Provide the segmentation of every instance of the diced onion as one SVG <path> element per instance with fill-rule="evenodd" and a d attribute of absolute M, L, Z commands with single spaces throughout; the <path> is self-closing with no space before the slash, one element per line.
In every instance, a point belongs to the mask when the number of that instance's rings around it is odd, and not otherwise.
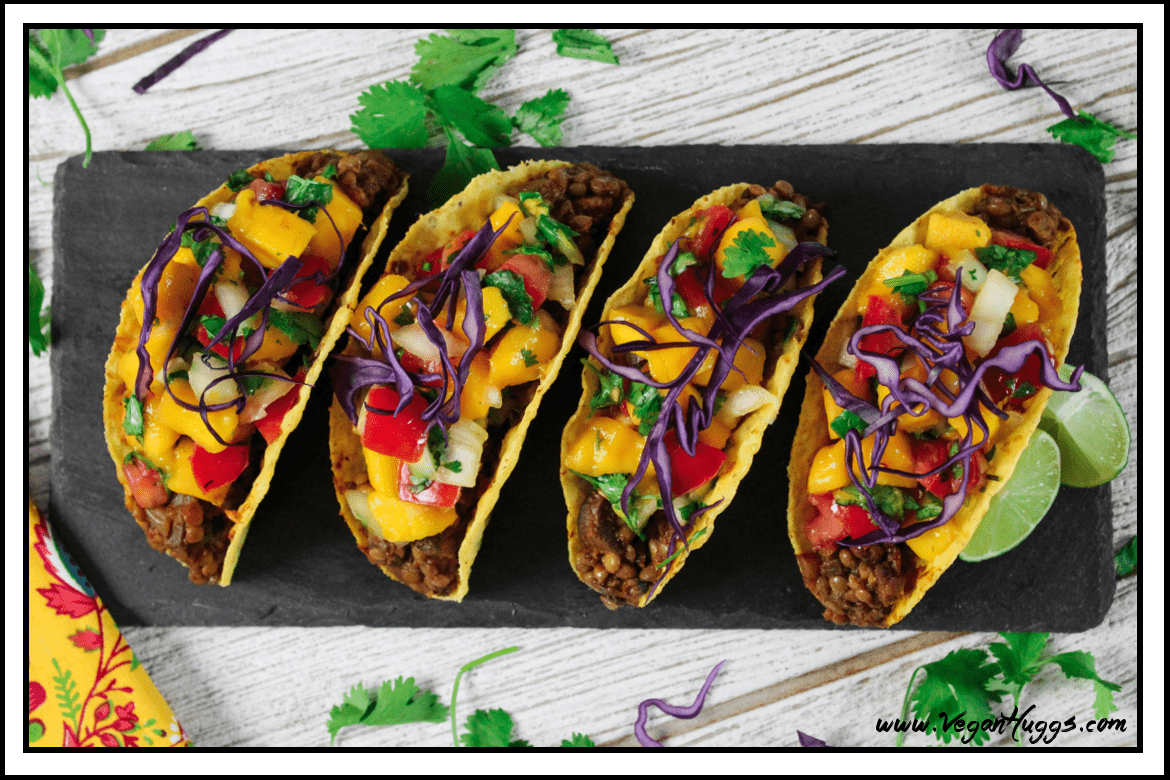
<path fill-rule="evenodd" d="M 211 216 L 227 220 L 234 216 L 237 207 L 234 202 L 227 202 L 217 204 L 210 208 L 209 212 Z"/>
<path fill-rule="evenodd" d="M 487 430 L 474 421 L 461 419 L 447 429 L 448 442 L 446 452 L 442 458 L 445 463 L 457 462 L 461 465 L 457 472 L 442 466 L 437 470 L 435 480 L 445 483 L 470 488 L 475 486 L 483 454 L 483 447 L 488 438 Z"/>
<path fill-rule="evenodd" d="M 780 223 L 771 220 L 767 220 L 769 227 L 776 238 L 786 248 L 786 253 L 791 251 L 796 247 L 798 242 L 792 229 Z"/>
<path fill-rule="evenodd" d="M 221 282 L 215 285 L 215 295 L 223 310 L 226 319 L 230 319 L 242 311 L 250 298 L 246 288 L 241 285 L 231 282 Z"/>
<path fill-rule="evenodd" d="M 429 447 L 424 447 L 421 455 L 418 461 L 409 464 L 408 467 L 412 476 L 426 480 L 435 480 L 437 469 L 434 457 Z"/>
<path fill-rule="evenodd" d="M 1018 291 L 1017 286 L 1005 275 L 996 269 L 992 269 L 987 275 L 986 279 L 974 301 L 969 319 L 976 324 L 972 333 L 964 339 L 964 343 L 982 357 L 986 356 L 995 345 Z"/>
<path fill-rule="evenodd" d="M 420 324 L 415 322 L 396 330 L 392 335 L 392 339 L 395 345 L 401 347 L 425 362 L 437 362 L 441 360 L 439 348 L 430 340 Z M 468 348 L 468 344 L 440 327 L 439 331 L 445 340 L 447 353 L 452 362 L 461 357 Z"/>
<path fill-rule="evenodd" d="M 501 389 L 491 385 L 484 385 L 484 392 L 485 400 L 490 407 L 497 408 L 501 407 L 503 403 Z"/>
<path fill-rule="evenodd" d="M 272 403 L 281 398 L 286 394 L 297 390 L 299 386 L 290 381 L 284 381 L 274 378 L 265 378 L 259 389 L 248 398 L 244 408 L 240 415 L 240 421 L 244 423 L 250 423 L 264 416 L 266 408 Z M 289 378 L 287 374 L 275 367 L 262 367 L 258 365 L 256 368 L 276 377 Z"/>
<path fill-rule="evenodd" d="M 208 404 L 220 404 L 236 399 L 240 394 L 236 381 L 220 381 L 208 390 L 214 381 L 229 375 L 229 370 L 225 361 L 214 354 L 197 352 L 192 355 L 191 365 L 188 371 L 188 380 L 197 400 L 201 399 Z M 205 357 L 211 364 L 205 362 Z M 207 391 L 206 397 L 202 394 Z"/>
<path fill-rule="evenodd" d="M 573 269 L 571 265 L 562 265 L 555 268 L 547 293 L 547 298 L 554 301 L 571 310 L 576 300 L 575 291 L 575 285 Z"/>
<path fill-rule="evenodd" d="M 633 514 L 633 525 L 639 532 L 645 527 L 650 517 L 654 515 L 659 509 L 659 496 L 656 494 L 647 494 L 645 495 L 638 495 L 635 499 L 631 501 L 630 509 Z"/>
<path fill-rule="evenodd" d="M 963 287 L 974 293 L 978 293 L 986 281 L 988 274 L 988 270 L 969 249 L 965 249 L 958 252 L 951 258 L 951 262 L 955 269 L 956 275 L 961 281 Z"/>
<path fill-rule="evenodd" d="M 534 217 L 527 217 L 519 223 L 519 228 L 524 238 L 525 244 L 537 244 L 537 219 Z"/>
<path fill-rule="evenodd" d="M 559 251 L 574 264 L 583 265 L 585 261 L 583 256 L 580 251 L 570 238 L 563 231 L 557 230 L 556 249 Z"/>
<path fill-rule="evenodd" d="M 776 396 L 761 386 L 753 385 L 744 385 L 727 396 L 717 415 L 718 419 L 726 425 L 734 425 L 739 418 L 771 403 L 778 403 Z"/>
<path fill-rule="evenodd" d="M 495 196 L 493 203 L 493 212 L 500 209 L 507 204 L 510 204 L 519 206 L 519 200 L 515 197 L 510 196 L 503 194 L 499 194 Z"/>
<path fill-rule="evenodd" d="M 839 364 L 846 368 L 856 368 L 858 364 L 858 358 L 854 355 L 848 352 L 848 347 L 851 339 L 844 339 L 837 358 Z"/>
<path fill-rule="evenodd" d="M 347 490 L 344 495 L 352 513 L 367 530 L 380 538 L 379 526 L 375 521 L 369 507 L 368 496 L 371 491 L 367 485 L 366 489 L 355 489 Z"/>

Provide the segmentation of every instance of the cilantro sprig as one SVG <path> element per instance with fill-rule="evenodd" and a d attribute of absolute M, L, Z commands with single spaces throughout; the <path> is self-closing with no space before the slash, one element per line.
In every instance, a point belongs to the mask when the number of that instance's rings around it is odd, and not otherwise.
<path fill-rule="evenodd" d="M 1120 549 L 1115 553 L 1115 567 L 1118 578 L 1123 578 L 1128 576 L 1136 570 L 1138 563 L 1138 537 L 1134 536 Z"/>
<path fill-rule="evenodd" d="M 1103 718 L 1117 710 L 1112 694 L 1121 689 L 1121 685 L 1103 680 L 1096 672 L 1094 657 L 1085 650 L 1047 655 L 1046 650 L 1050 635 L 1046 633 L 999 633 L 1004 642 L 991 642 L 989 649 L 961 649 L 953 651 L 939 661 L 915 668 L 907 688 L 901 716 L 905 723 L 912 708 L 915 717 L 927 723 L 927 731 L 945 744 L 959 736 L 952 728 L 943 729 L 941 715 L 953 722 L 962 712 L 970 730 L 962 740 L 980 744 L 990 741 L 991 736 L 983 723 L 998 721 L 990 706 L 1001 702 L 1004 694 L 1010 694 L 1018 713 L 1023 689 L 1048 664 L 1056 665 L 1068 679 L 1082 679 L 1092 681 L 1095 691 L 1094 712 L 1096 718 Z M 1023 744 L 1018 721 L 1013 729 L 1017 744 Z M 900 731 L 896 743 L 899 747 L 903 744 L 906 731 Z M 920 672 L 924 673 L 916 689 L 913 684 Z"/>
<path fill-rule="evenodd" d="M 1082 110 L 1078 110 L 1079 119 L 1065 119 L 1045 129 L 1054 137 L 1064 142 L 1080 146 L 1090 152 L 1102 163 L 1109 163 L 1114 159 L 1115 153 L 1114 146 L 1118 138 L 1137 139 L 1135 134 L 1126 132 Z"/>
<path fill-rule="evenodd" d="M 35 356 L 39 356 L 47 350 L 50 339 L 50 307 L 44 307 L 45 288 L 42 281 L 29 261 L 28 266 L 28 342 Z"/>
<path fill-rule="evenodd" d="M 28 94 L 32 97 L 50 97 L 60 85 L 83 129 L 86 141 L 86 149 L 83 167 L 88 167 L 92 157 L 92 140 L 88 126 L 66 83 L 64 69 L 69 66 L 82 64 L 97 51 L 97 46 L 105 36 L 105 29 L 73 29 L 44 28 L 37 30 L 29 30 L 27 37 L 28 55 Z"/>
<path fill-rule="evenodd" d="M 771 259 L 765 249 L 777 246 L 773 239 L 762 232 L 749 229 L 738 233 L 726 251 L 722 275 L 727 278 L 742 276 L 748 279 L 759 267 L 771 264 Z"/>

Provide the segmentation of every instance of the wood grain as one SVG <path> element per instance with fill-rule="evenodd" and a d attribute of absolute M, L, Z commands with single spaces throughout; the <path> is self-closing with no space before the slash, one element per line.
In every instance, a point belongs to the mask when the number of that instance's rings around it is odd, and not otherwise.
<path fill-rule="evenodd" d="M 897 715 L 912 670 L 959 648 L 986 647 L 990 634 L 935 635 L 890 631 L 671 631 L 139 628 L 126 636 L 198 746 L 325 746 L 327 710 L 354 684 L 409 674 L 447 700 L 454 673 L 466 661 L 513 644 L 522 651 L 477 668 L 461 685 L 459 712 L 502 706 L 513 714 L 520 737 L 547 746 L 584 730 L 599 743 L 629 744 L 638 702 L 652 696 L 689 704 L 713 664 L 728 659 L 700 719 L 679 722 L 656 712 L 648 727 L 671 746 L 795 746 L 797 727 L 836 745 L 890 746 L 894 737 L 874 731 L 875 719 Z M 1039 89 L 1005 92 L 988 76 L 983 55 L 993 30 L 614 30 L 606 30 L 622 63 L 618 66 L 556 56 L 549 30 L 518 30 L 519 53 L 489 82 L 481 95 L 508 111 L 559 86 L 572 94 L 565 143 L 619 145 L 770 143 L 1052 142 L 1045 129 L 1059 118 L 1050 99 Z M 348 119 L 368 85 L 408 77 L 421 30 L 238 30 L 140 97 L 130 86 L 189 43 L 190 33 L 110 29 L 95 62 L 71 71 L 70 87 L 91 128 L 96 149 L 139 149 L 156 136 L 190 128 L 205 149 L 357 147 Z M 1130 462 L 1113 485 L 1114 537 L 1118 544 L 1138 531 L 1138 305 L 1139 141 L 1119 141 L 1115 161 L 1106 164 L 1107 241 L 1105 258 L 1108 282 L 1110 381 L 1135 434 Z M 1075 105 L 1127 130 L 1137 128 L 1137 33 L 1131 29 L 1029 30 L 1013 63 L 1028 62 Z M 1053 746 L 1131 746 L 1138 740 L 1138 576 L 1123 581 L 1104 624 L 1089 632 L 1054 637 L 1053 651 L 1091 650 L 1101 675 L 1124 686 L 1116 701 L 1127 732 L 1061 735 Z M 52 188 L 56 165 L 84 149 L 81 131 L 66 100 L 60 95 L 28 104 L 28 254 L 52 295 Z M 47 506 L 51 388 L 47 359 L 29 357 L 28 488 L 40 507 Z M 1046 674 L 1025 692 L 1038 711 L 1059 719 L 1091 713 L 1092 687 Z M 445 724 L 346 729 L 339 744 L 350 746 L 449 746 L 451 733 Z M 929 744 L 917 734 L 907 744 Z"/>

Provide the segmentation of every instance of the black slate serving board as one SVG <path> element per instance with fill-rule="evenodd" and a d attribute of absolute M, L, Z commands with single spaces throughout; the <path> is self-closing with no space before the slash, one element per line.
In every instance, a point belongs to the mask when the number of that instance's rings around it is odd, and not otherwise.
<path fill-rule="evenodd" d="M 429 601 L 385 577 L 361 556 L 338 511 L 331 485 L 327 444 L 329 389 L 320 387 L 282 455 L 270 492 L 257 513 L 231 587 L 193 586 L 180 565 L 150 548 L 127 512 L 104 441 L 101 418 L 103 370 L 127 288 L 177 215 L 241 167 L 282 153 L 273 151 L 95 154 L 88 170 L 77 156 L 58 168 L 54 224 L 52 482 L 51 521 L 121 625 L 343 625 L 455 627 L 826 628 L 819 603 L 804 589 L 786 534 L 787 465 L 808 366 L 801 365 L 747 478 L 705 545 L 647 609 L 610 611 L 576 578 L 567 561 L 564 503 L 558 480 L 559 436 L 580 395 L 580 347 L 571 353 L 530 430 L 516 470 L 504 488 L 471 576 L 471 592 L 462 604 Z M 583 322 L 595 323 L 608 294 L 625 282 L 659 229 L 696 198 L 728 183 L 788 180 L 810 198 L 829 202 L 830 243 L 850 275 L 820 296 L 808 350 L 814 353 L 853 282 L 878 249 L 929 206 L 967 187 L 992 182 L 1042 190 L 1071 219 L 1078 231 L 1085 277 L 1080 316 L 1069 359 L 1106 379 L 1104 178 L 1100 165 L 1080 148 L 1054 144 L 514 148 L 496 153 L 502 166 L 537 157 L 595 162 L 627 180 L 638 196 Z M 922 630 L 1080 631 L 1101 623 L 1114 593 L 1110 488 L 1063 489 L 1048 516 L 1022 545 L 1001 557 L 979 564 L 956 563 L 898 628 Z M 427 207 L 425 187 L 442 163 L 442 149 L 390 152 L 411 175 L 411 194 L 393 218 L 382 258 Z M 366 284 L 382 270 L 380 258 Z"/>

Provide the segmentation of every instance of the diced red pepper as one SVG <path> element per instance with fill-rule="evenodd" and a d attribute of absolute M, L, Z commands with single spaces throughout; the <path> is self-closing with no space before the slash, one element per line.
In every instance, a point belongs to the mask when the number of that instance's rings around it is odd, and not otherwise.
<path fill-rule="evenodd" d="M 411 480 L 412 476 L 408 463 L 402 461 L 399 471 L 398 492 L 401 500 L 434 507 L 447 508 L 455 506 L 458 500 L 461 490 L 459 486 L 433 481 L 423 489 L 417 492 L 413 492 Z"/>
<path fill-rule="evenodd" d="M 1010 375 L 996 367 L 988 369 L 983 378 L 983 385 L 991 398 L 997 405 L 1002 405 L 1005 400 L 1008 408 L 1022 409 L 1023 402 L 1034 394 L 1041 386 L 1040 376 L 1042 366 L 1040 356 L 1033 354 L 1028 357 L 1019 372 Z M 1029 323 L 1018 327 L 1014 331 L 998 341 L 989 356 L 994 357 L 1005 347 L 1018 345 L 1028 340 L 1040 340 L 1045 346 L 1051 361 L 1051 347 L 1037 323 Z"/>
<path fill-rule="evenodd" d="M 287 184 L 286 180 L 270 182 L 260 179 L 254 179 L 247 187 L 256 193 L 255 201 L 258 202 L 265 200 L 278 200 L 283 199 Z"/>
<path fill-rule="evenodd" d="M 723 233 L 736 219 L 735 213 L 725 206 L 717 205 L 703 211 L 697 217 L 700 223 L 700 228 L 693 242 L 693 252 L 698 259 L 703 262 L 711 262 L 712 254 L 718 245 L 718 241 Z"/>
<path fill-rule="evenodd" d="M 204 316 L 226 317 L 225 313 L 212 288 L 206 294 L 197 310 L 196 326 L 194 334 L 199 343 L 205 347 L 209 344 L 213 336 L 202 324 L 201 319 Z M 228 353 L 227 344 L 222 341 L 214 346 L 211 351 L 226 360 Z M 243 350 L 245 341 L 244 337 L 238 337 L 233 346 L 235 360 L 239 360 Z"/>
<path fill-rule="evenodd" d="M 913 471 L 918 474 L 924 474 L 938 467 L 948 459 L 949 442 L 944 439 L 915 441 L 913 447 Z M 938 497 L 944 497 L 954 491 L 950 484 L 949 471 L 924 477 L 919 480 L 924 488 Z"/>
<path fill-rule="evenodd" d="M 447 269 L 450 265 L 450 257 L 462 249 L 476 234 L 476 231 L 468 229 L 464 231 L 457 236 L 443 248 L 440 256 L 441 260 L 442 269 Z"/>
<path fill-rule="evenodd" d="M 1016 249 L 1022 249 L 1035 252 L 1037 256 L 1034 263 L 1038 268 L 1046 269 L 1052 260 L 1052 252 L 1048 248 L 1035 244 L 1024 237 L 1010 231 L 998 230 L 993 230 L 991 242 L 994 244 Z"/>
<path fill-rule="evenodd" d="M 419 277 L 435 276 L 443 270 L 443 264 L 444 248 L 438 248 L 426 256 L 423 260 L 417 272 Z"/>
<path fill-rule="evenodd" d="M 432 387 L 440 387 L 442 383 L 443 366 L 440 359 L 430 360 L 424 360 L 409 351 L 404 350 L 399 360 L 404 369 L 415 374 L 437 374 L 441 377 L 420 383 L 425 386 Z M 458 367 L 458 360 L 452 360 L 453 366 Z"/>
<path fill-rule="evenodd" d="M 265 409 L 265 415 L 255 422 L 256 427 L 269 446 L 279 437 L 284 417 L 299 399 L 299 385 L 289 384 L 288 391 L 284 395 L 270 403 Z M 298 381 L 303 381 L 306 375 L 306 369 L 302 367 L 294 378 Z"/>
<path fill-rule="evenodd" d="M 859 538 L 877 528 L 865 507 L 855 505 L 843 506 L 837 505 L 833 499 L 833 493 L 821 494 L 809 494 L 809 500 L 818 510 L 818 515 L 805 527 L 806 534 L 816 549 L 830 546 L 842 539 Z"/>
<path fill-rule="evenodd" d="M 871 295 L 868 299 L 866 311 L 862 323 L 862 327 L 889 324 L 904 328 L 902 313 L 892 300 L 876 295 Z M 884 332 L 864 336 L 859 342 L 859 348 L 864 351 L 888 355 L 903 347 L 903 342 L 892 333 Z M 865 380 L 876 374 L 876 369 L 863 359 L 859 359 L 856 371 L 858 379 Z"/>
<path fill-rule="evenodd" d="M 330 262 L 327 258 L 311 254 L 305 254 L 300 258 L 304 263 L 302 267 L 297 273 L 292 285 L 282 293 L 283 297 L 292 303 L 307 309 L 311 309 L 328 300 L 332 292 L 327 284 L 317 284 L 311 277 L 318 272 L 328 275 L 332 270 Z M 296 279 L 305 279 L 297 283 Z"/>
<path fill-rule="evenodd" d="M 209 453 L 196 443 L 191 458 L 192 473 L 197 483 L 206 491 L 212 491 L 235 480 L 247 467 L 249 458 L 249 444 L 230 445 L 219 453 Z"/>
<path fill-rule="evenodd" d="M 401 398 L 396 390 L 383 386 L 374 386 L 367 395 L 366 406 L 391 411 L 388 415 L 366 410 L 361 438 L 363 447 L 413 463 L 418 461 L 425 450 L 429 425 L 420 417 L 429 403 L 417 391 L 405 408 L 398 415 L 393 414 Z"/>
<path fill-rule="evenodd" d="M 500 270 L 512 271 L 522 278 L 526 293 L 531 297 L 533 309 L 538 309 L 546 298 L 548 289 L 553 277 L 553 273 L 542 258 L 533 255 L 519 254 L 508 255 Z"/>
<path fill-rule="evenodd" d="M 169 502 L 169 494 L 167 488 L 163 485 L 162 477 L 159 471 L 148 466 L 135 458 L 122 466 L 133 497 L 140 507 L 147 509 L 162 506 Z"/>
<path fill-rule="evenodd" d="M 665 434 L 664 441 L 671 462 L 672 484 L 672 495 L 678 496 L 686 493 L 706 483 L 716 476 L 726 459 L 726 454 L 721 450 L 700 441 L 695 442 L 695 456 L 690 456 L 684 451 L 674 430 L 670 430 Z"/>

